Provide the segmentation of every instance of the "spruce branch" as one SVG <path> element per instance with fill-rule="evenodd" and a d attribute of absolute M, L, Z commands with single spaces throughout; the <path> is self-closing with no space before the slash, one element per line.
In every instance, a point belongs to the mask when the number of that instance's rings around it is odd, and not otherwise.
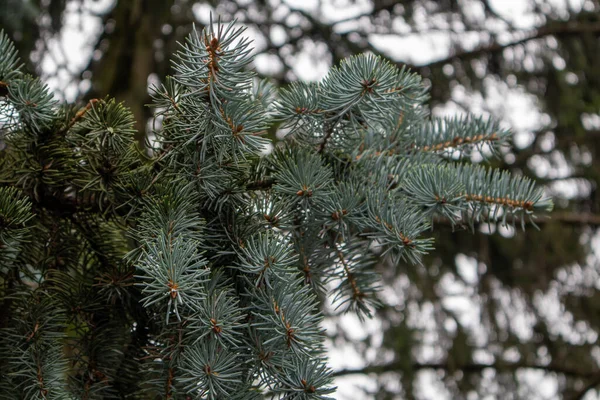
<path fill-rule="evenodd" d="M 471 224 L 492 221 L 531 223 L 552 204 L 531 180 L 494 169 L 455 163 L 455 152 L 493 154 L 508 143 L 509 133 L 497 122 L 474 117 L 431 119 L 425 103 L 429 92 L 420 76 L 374 55 L 357 55 L 344 61 L 319 84 L 294 83 L 278 92 L 266 82 L 257 83 L 248 68 L 252 59 L 250 43 L 236 24 L 211 24 L 200 33 L 194 29 L 174 57 L 174 76 L 151 91 L 156 120 L 150 158 L 141 154 L 136 145 L 133 115 L 124 105 L 108 98 L 92 101 L 78 109 L 60 106 L 40 81 L 21 73 L 13 44 L 0 32 L 0 108 L 2 137 L 8 144 L 0 158 L 0 261 L 7 269 L 1 272 L 6 289 L 2 319 L 10 326 L 0 343 L 10 362 L 0 361 L 0 373 L 9 377 L 0 389 L 26 398 L 227 398 L 245 400 L 264 398 L 328 399 L 333 392 L 331 371 L 326 367 L 320 298 L 330 298 L 338 310 L 369 317 L 377 307 L 381 279 L 375 268 L 384 260 L 402 258 L 414 264 L 434 248 L 429 230 L 437 220 Z M 268 153 L 264 132 L 278 128 L 287 138 Z M 55 311 L 42 301 L 46 294 Z"/>
<path fill-rule="evenodd" d="M 248 239 L 241 247 L 240 267 L 242 271 L 255 276 L 255 286 L 266 285 L 270 287 L 280 281 L 285 279 L 291 271 L 290 268 L 296 261 L 290 245 L 285 238 L 277 237 L 275 233 L 268 232 L 265 234 Z"/>
<path fill-rule="evenodd" d="M 62 131 L 61 133 L 64 133 L 71 129 L 77 122 L 81 120 L 81 118 L 85 116 L 85 115 L 94 105 L 100 101 L 99 99 L 91 99 L 86 105 L 86 106 L 82 108 L 78 111 L 77 112 L 69 122 Z"/>
<path fill-rule="evenodd" d="M 197 251 L 197 244 L 192 241 L 183 242 L 181 238 L 171 238 L 160 237 L 155 244 L 149 246 L 148 250 L 143 250 L 142 260 L 138 267 L 144 274 L 137 276 L 146 281 L 143 285 L 142 293 L 144 294 L 143 304 L 147 307 L 158 302 L 165 303 L 167 322 L 172 308 L 178 320 L 181 320 L 179 309 L 195 310 L 205 297 L 201 286 L 207 279 L 208 271 L 205 267 L 207 262 Z"/>
<path fill-rule="evenodd" d="M 253 324 L 259 332 L 263 332 L 265 336 L 270 338 L 263 343 L 271 351 L 275 352 L 285 350 L 291 350 L 298 354 L 310 355 L 322 351 L 317 344 L 323 339 L 322 330 L 319 326 L 322 320 L 322 315 L 318 310 L 318 304 L 315 296 L 310 287 L 303 284 L 301 280 L 293 278 L 291 273 L 271 288 L 258 288 L 253 292 L 256 299 L 252 312 L 256 320 Z"/>
<path fill-rule="evenodd" d="M 298 358 L 293 360 L 292 364 L 286 370 L 279 373 L 279 378 L 280 384 L 272 389 L 273 393 L 279 394 L 281 399 L 292 398 L 306 400 L 330 400 L 333 398 L 326 396 L 335 392 L 335 387 L 331 387 L 332 378 L 332 374 L 323 361 L 319 359 Z"/>
<path fill-rule="evenodd" d="M 222 347 L 234 349 L 241 345 L 242 340 L 243 330 L 247 326 L 243 323 L 244 315 L 242 309 L 239 304 L 239 300 L 232 288 L 221 284 L 218 277 L 212 276 L 208 285 L 206 285 L 206 299 L 200 305 L 198 312 L 189 318 L 189 327 L 188 335 L 193 338 L 194 344 L 204 340 L 208 337 L 217 342 Z"/>
<path fill-rule="evenodd" d="M 17 189 L 9 187 L 0 187 L 0 261 L 4 267 L 10 267 L 17 259 L 31 233 L 31 227 L 28 223 L 34 216 L 31 202 L 20 193 Z"/>
<path fill-rule="evenodd" d="M 187 39 L 182 51 L 177 52 L 175 67 L 177 73 L 175 79 L 181 84 L 197 92 L 208 92 L 215 107 L 221 106 L 224 99 L 233 99 L 232 93 L 237 93 L 250 88 L 249 74 L 243 70 L 251 62 L 249 40 L 245 38 L 240 38 L 244 30 L 243 28 L 236 28 L 234 22 L 227 25 L 218 23 L 215 31 L 211 20 L 208 28 L 200 34 L 194 29 L 192 33 Z"/>
<path fill-rule="evenodd" d="M 55 120 L 55 108 L 57 104 L 46 85 L 43 85 L 39 80 L 30 76 L 26 76 L 21 79 L 15 80 L 12 84 L 8 86 L 8 100 L 15 109 L 19 116 L 20 122 L 28 128 L 26 131 L 31 135 L 37 135 L 45 128 L 49 127 Z"/>
<path fill-rule="evenodd" d="M 3 29 L 0 32 L 0 54 L 2 55 L 0 58 L 0 96 L 6 96 L 8 92 L 7 88 L 12 80 L 21 76 L 21 66 L 17 51 L 13 43 Z"/>
<path fill-rule="evenodd" d="M 336 295 L 333 299 L 333 304 L 344 312 L 356 312 L 361 319 L 365 316 L 372 317 L 372 311 L 382 305 L 376 295 L 381 288 L 379 281 L 379 276 L 372 270 L 377 260 L 372 255 L 364 256 L 368 251 L 365 247 L 365 243 L 357 243 L 343 248 L 337 248 L 336 253 L 337 257 L 342 267 L 342 271 L 333 271 L 329 272 L 328 281 L 338 281 L 339 285 L 336 290 Z"/>
<path fill-rule="evenodd" d="M 206 343 L 200 343 L 190 346 L 185 352 L 183 358 L 183 374 L 182 383 L 186 385 L 187 392 L 193 394 L 195 398 L 214 400 L 224 398 L 233 398 L 239 390 L 243 388 L 241 361 L 239 356 L 221 347 L 213 341 Z"/>
<path fill-rule="evenodd" d="M 511 136 L 510 132 L 501 128 L 497 122 L 491 119 L 486 120 L 471 116 L 465 117 L 457 117 L 438 119 L 434 119 L 420 127 L 421 131 L 415 133 L 415 146 L 423 151 L 439 152 L 446 153 L 452 150 L 458 150 L 461 154 L 475 150 L 478 150 L 480 154 L 485 155 L 486 151 L 493 155 L 497 155 L 499 150 L 502 146 L 506 146 L 508 140 Z"/>
<path fill-rule="evenodd" d="M 464 199 L 470 206 L 470 210 L 466 211 L 466 220 L 477 221 L 481 218 L 492 219 L 501 218 L 504 224 L 508 215 L 519 218 L 523 229 L 525 229 L 525 217 L 535 225 L 532 219 L 535 210 L 550 211 L 553 207 L 552 200 L 544 196 L 543 190 L 536 187 L 534 182 L 525 177 L 517 176 L 512 176 L 506 171 L 502 171 L 475 166 L 464 165 L 457 169 L 459 179 L 463 181 L 465 188 Z"/>
<path fill-rule="evenodd" d="M 304 202 L 310 202 L 314 196 L 326 195 L 328 192 L 328 187 L 331 183 L 331 173 L 329 169 L 322 165 L 322 161 L 317 155 L 304 151 L 295 151 L 291 149 L 285 149 L 274 153 L 272 160 L 275 171 L 273 175 L 277 183 L 274 187 L 275 191 L 286 195 L 295 201 Z"/>

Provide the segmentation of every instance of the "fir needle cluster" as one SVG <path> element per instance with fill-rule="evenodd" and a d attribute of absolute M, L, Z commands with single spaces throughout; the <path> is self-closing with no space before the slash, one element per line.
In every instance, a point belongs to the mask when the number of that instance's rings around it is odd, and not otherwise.
<path fill-rule="evenodd" d="M 469 116 L 432 120 L 426 105 L 428 90 L 418 75 L 374 55 L 357 55 L 345 60 L 318 83 L 297 82 L 278 90 L 265 81 L 258 81 L 251 69 L 251 46 L 238 25 L 217 23 L 190 34 L 173 59 L 175 74 L 153 89 L 154 139 L 144 150 L 138 148 L 132 115 L 125 105 L 110 99 L 95 99 L 79 106 L 58 104 L 42 82 L 23 73 L 13 45 L 4 33 L 0 34 L 0 141 L 6 144 L 0 152 L 0 242 L 1 322 L 0 399 L 103 399 L 107 398 L 166 399 L 329 399 L 334 392 L 332 372 L 327 366 L 322 324 L 324 308 L 370 317 L 379 304 L 379 269 L 388 262 L 420 263 L 423 255 L 433 250 L 432 223 L 440 218 L 455 226 L 497 222 L 528 224 L 553 203 L 529 179 L 467 162 L 474 151 L 485 157 L 498 156 L 511 137 L 496 121 Z M 275 128 L 286 138 L 272 145 L 264 136 Z"/>

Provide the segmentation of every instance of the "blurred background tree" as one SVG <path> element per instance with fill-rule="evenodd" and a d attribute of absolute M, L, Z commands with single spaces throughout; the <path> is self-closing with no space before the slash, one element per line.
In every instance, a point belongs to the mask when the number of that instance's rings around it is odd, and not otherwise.
<path fill-rule="evenodd" d="M 597 340 L 600 329 L 600 205 L 598 189 L 600 138 L 600 2 L 596 0 L 235 0 L 213 1 L 169 0 L 4 0 L 0 8 L 0 24 L 16 41 L 22 54 L 30 54 L 27 67 L 34 69 L 66 100 L 84 100 L 109 94 L 127 102 L 136 115 L 141 132 L 152 117 L 147 89 L 171 72 L 169 58 L 193 24 L 206 25 L 211 11 L 226 21 L 234 19 L 247 26 L 255 40 L 257 71 L 282 86 L 295 79 L 320 80 L 329 66 L 349 55 L 367 51 L 385 56 L 422 74 L 432 83 L 431 110 L 439 116 L 461 110 L 496 116 L 514 129 L 516 151 L 506 151 L 496 165 L 536 178 L 555 199 L 556 209 L 551 219 L 539 221 L 541 231 L 516 232 L 493 225 L 479 226 L 475 235 L 467 229 L 452 232 L 451 227 L 437 233 L 437 250 L 421 268 L 403 264 L 378 266 L 387 283 L 380 294 L 385 305 L 363 330 L 351 317 L 332 314 L 327 323 L 332 348 L 332 366 L 338 369 L 339 398 L 416 399 L 593 399 L 600 398 L 600 347 Z"/>

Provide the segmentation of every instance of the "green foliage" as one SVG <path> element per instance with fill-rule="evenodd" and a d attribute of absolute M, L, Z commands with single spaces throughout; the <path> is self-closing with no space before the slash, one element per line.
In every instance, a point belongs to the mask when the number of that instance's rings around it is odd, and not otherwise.
<path fill-rule="evenodd" d="M 2 321 L 10 333 L 0 340 L 9 360 L 0 364 L 1 374 L 12 377 L 1 384 L 17 396 L 96 398 L 236 398 L 327 399 L 334 391 L 332 374 L 327 366 L 322 325 L 323 311 L 356 312 L 362 319 L 379 306 L 380 265 L 402 259 L 417 264 L 434 246 L 428 230 L 440 219 L 458 225 L 500 220 L 524 225 L 552 204 L 529 180 L 484 167 L 467 165 L 465 156 L 477 152 L 494 155 L 510 135 L 494 121 L 468 117 L 432 121 L 424 104 L 428 93 L 419 76 L 372 55 L 355 56 L 342 62 L 320 83 L 295 83 L 277 93 L 267 82 L 256 83 L 248 69 L 251 47 L 235 24 L 215 26 L 191 34 L 174 59 L 175 76 L 154 88 L 155 130 L 149 158 L 135 146 L 132 113 L 114 100 L 93 100 L 80 109 L 59 106 L 39 81 L 19 74 L 12 44 L 0 34 L 0 67 L 6 91 L 1 94 L 2 135 L 6 140 L 0 175 L 0 256 L 5 310 Z M 264 135 L 276 121 L 287 137 L 270 152 Z M 54 311 L 32 305 L 27 296 L 51 302 Z"/>
<path fill-rule="evenodd" d="M 24 129 L 32 134 L 40 133 L 44 129 L 51 125 L 55 117 L 54 110 L 56 103 L 46 86 L 41 83 L 39 79 L 35 79 L 29 76 L 25 76 L 21 79 L 12 80 L 8 86 L 8 95 L 11 99 L 11 104 L 19 115 L 19 119 L 26 129 Z"/>
<path fill-rule="evenodd" d="M 433 119 L 429 122 L 420 126 L 420 131 L 416 136 L 416 146 L 423 151 L 447 152 L 451 154 L 456 151 L 462 154 L 476 150 L 481 154 L 486 156 L 486 149 L 493 155 L 498 151 L 501 146 L 505 146 L 510 136 L 510 132 L 500 127 L 497 121 L 490 119 L 486 120 L 470 116 L 472 117 L 458 117 L 438 119 Z"/>
<path fill-rule="evenodd" d="M 33 216 L 31 209 L 31 203 L 26 199 L 21 196 L 16 188 L 8 187 L 0 187 L 0 265 L 8 267 L 18 258 L 24 244 L 30 233 L 30 227 L 26 224 Z"/>
<path fill-rule="evenodd" d="M 139 277 L 144 280 L 142 292 L 144 296 L 143 303 L 146 307 L 166 299 L 167 307 L 166 315 L 168 319 L 172 307 L 179 320 L 181 320 L 177 306 L 189 308 L 195 307 L 204 300 L 204 291 L 202 285 L 208 272 L 205 268 L 207 263 L 197 251 L 197 246 L 195 242 L 178 238 L 174 239 L 161 237 L 157 242 L 148 246 L 149 250 L 144 252 L 138 266 L 145 274 Z M 171 288 L 168 292 L 163 291 L 165 287 Z"/>
<path fill-rule="evenodd" d="M 32 399 L 67 399 L 74 398 L 66 389 L 64 383 L 68 368 L 62 349 L 65 336 L 65 314 L 48 292 L 40 290 L 33 292 L 24 292 L 14 293 L 6 297 L 13 304 L 11 324 L 2 328 L 2 340 L 0 348 L 4 356 L 2 361 L 3 373 L 0 389 L 2 398 L 11 399 L 23 398 Z"/>
<path fill-rule="evenodd" d="M 0 61 L 0 81 L 6 83 L 19 76 L 21 67 L 15 46 L 2 29 L 0 32 L 0 49 L 3 55 Z"/>

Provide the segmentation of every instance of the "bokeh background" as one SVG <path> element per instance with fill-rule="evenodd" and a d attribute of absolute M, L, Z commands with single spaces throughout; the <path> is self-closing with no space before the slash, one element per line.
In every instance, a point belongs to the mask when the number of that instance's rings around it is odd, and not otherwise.
<path fill-rule="evenodd" d="M 384 278 L 381 307 L 374 319 L 362 322 L 328 309 L 326 324 L 331 367 L 335 368 L 338 399 L 553 399 L 586 400 L 600 399 L 600 234 L 600 195 L 597 185 L 600 167 L 600 0 L 227 0 L 219 1 L 163 0 L 0 0 L 0 25 L 16 42 L 28 70 L 41 76 L 62 100 L 75 103 L 110 95 L 127 102 L 137 117 L 139 131 L 151 134 L 152 110 L 144 105 L 150 102 L 148 90 L 171 72 L 170 57 L 195 23 L 197 29 L 209 24 L 211 13 L 226 22 L 236 19 L 254 40 L 256 73 L 282 86 L 297 79 L 319 80 L 344 57 L 363 52 L 380 54 L 423 75 L 431 89 L 430 107 L 434 116 L 471 112 L 495 117 L 514 130 L 514 148 L 505 150 L 493 165 L 535 178 L 556 201 L 552 218 L 539 220 L 539 231 L 530 226 L 524 231 L 493 225 L 478 226 L 476 234 L 442 225 L 436 231 L 437 250 L 420 266 L 402 264 L 377 266 Z"/>

